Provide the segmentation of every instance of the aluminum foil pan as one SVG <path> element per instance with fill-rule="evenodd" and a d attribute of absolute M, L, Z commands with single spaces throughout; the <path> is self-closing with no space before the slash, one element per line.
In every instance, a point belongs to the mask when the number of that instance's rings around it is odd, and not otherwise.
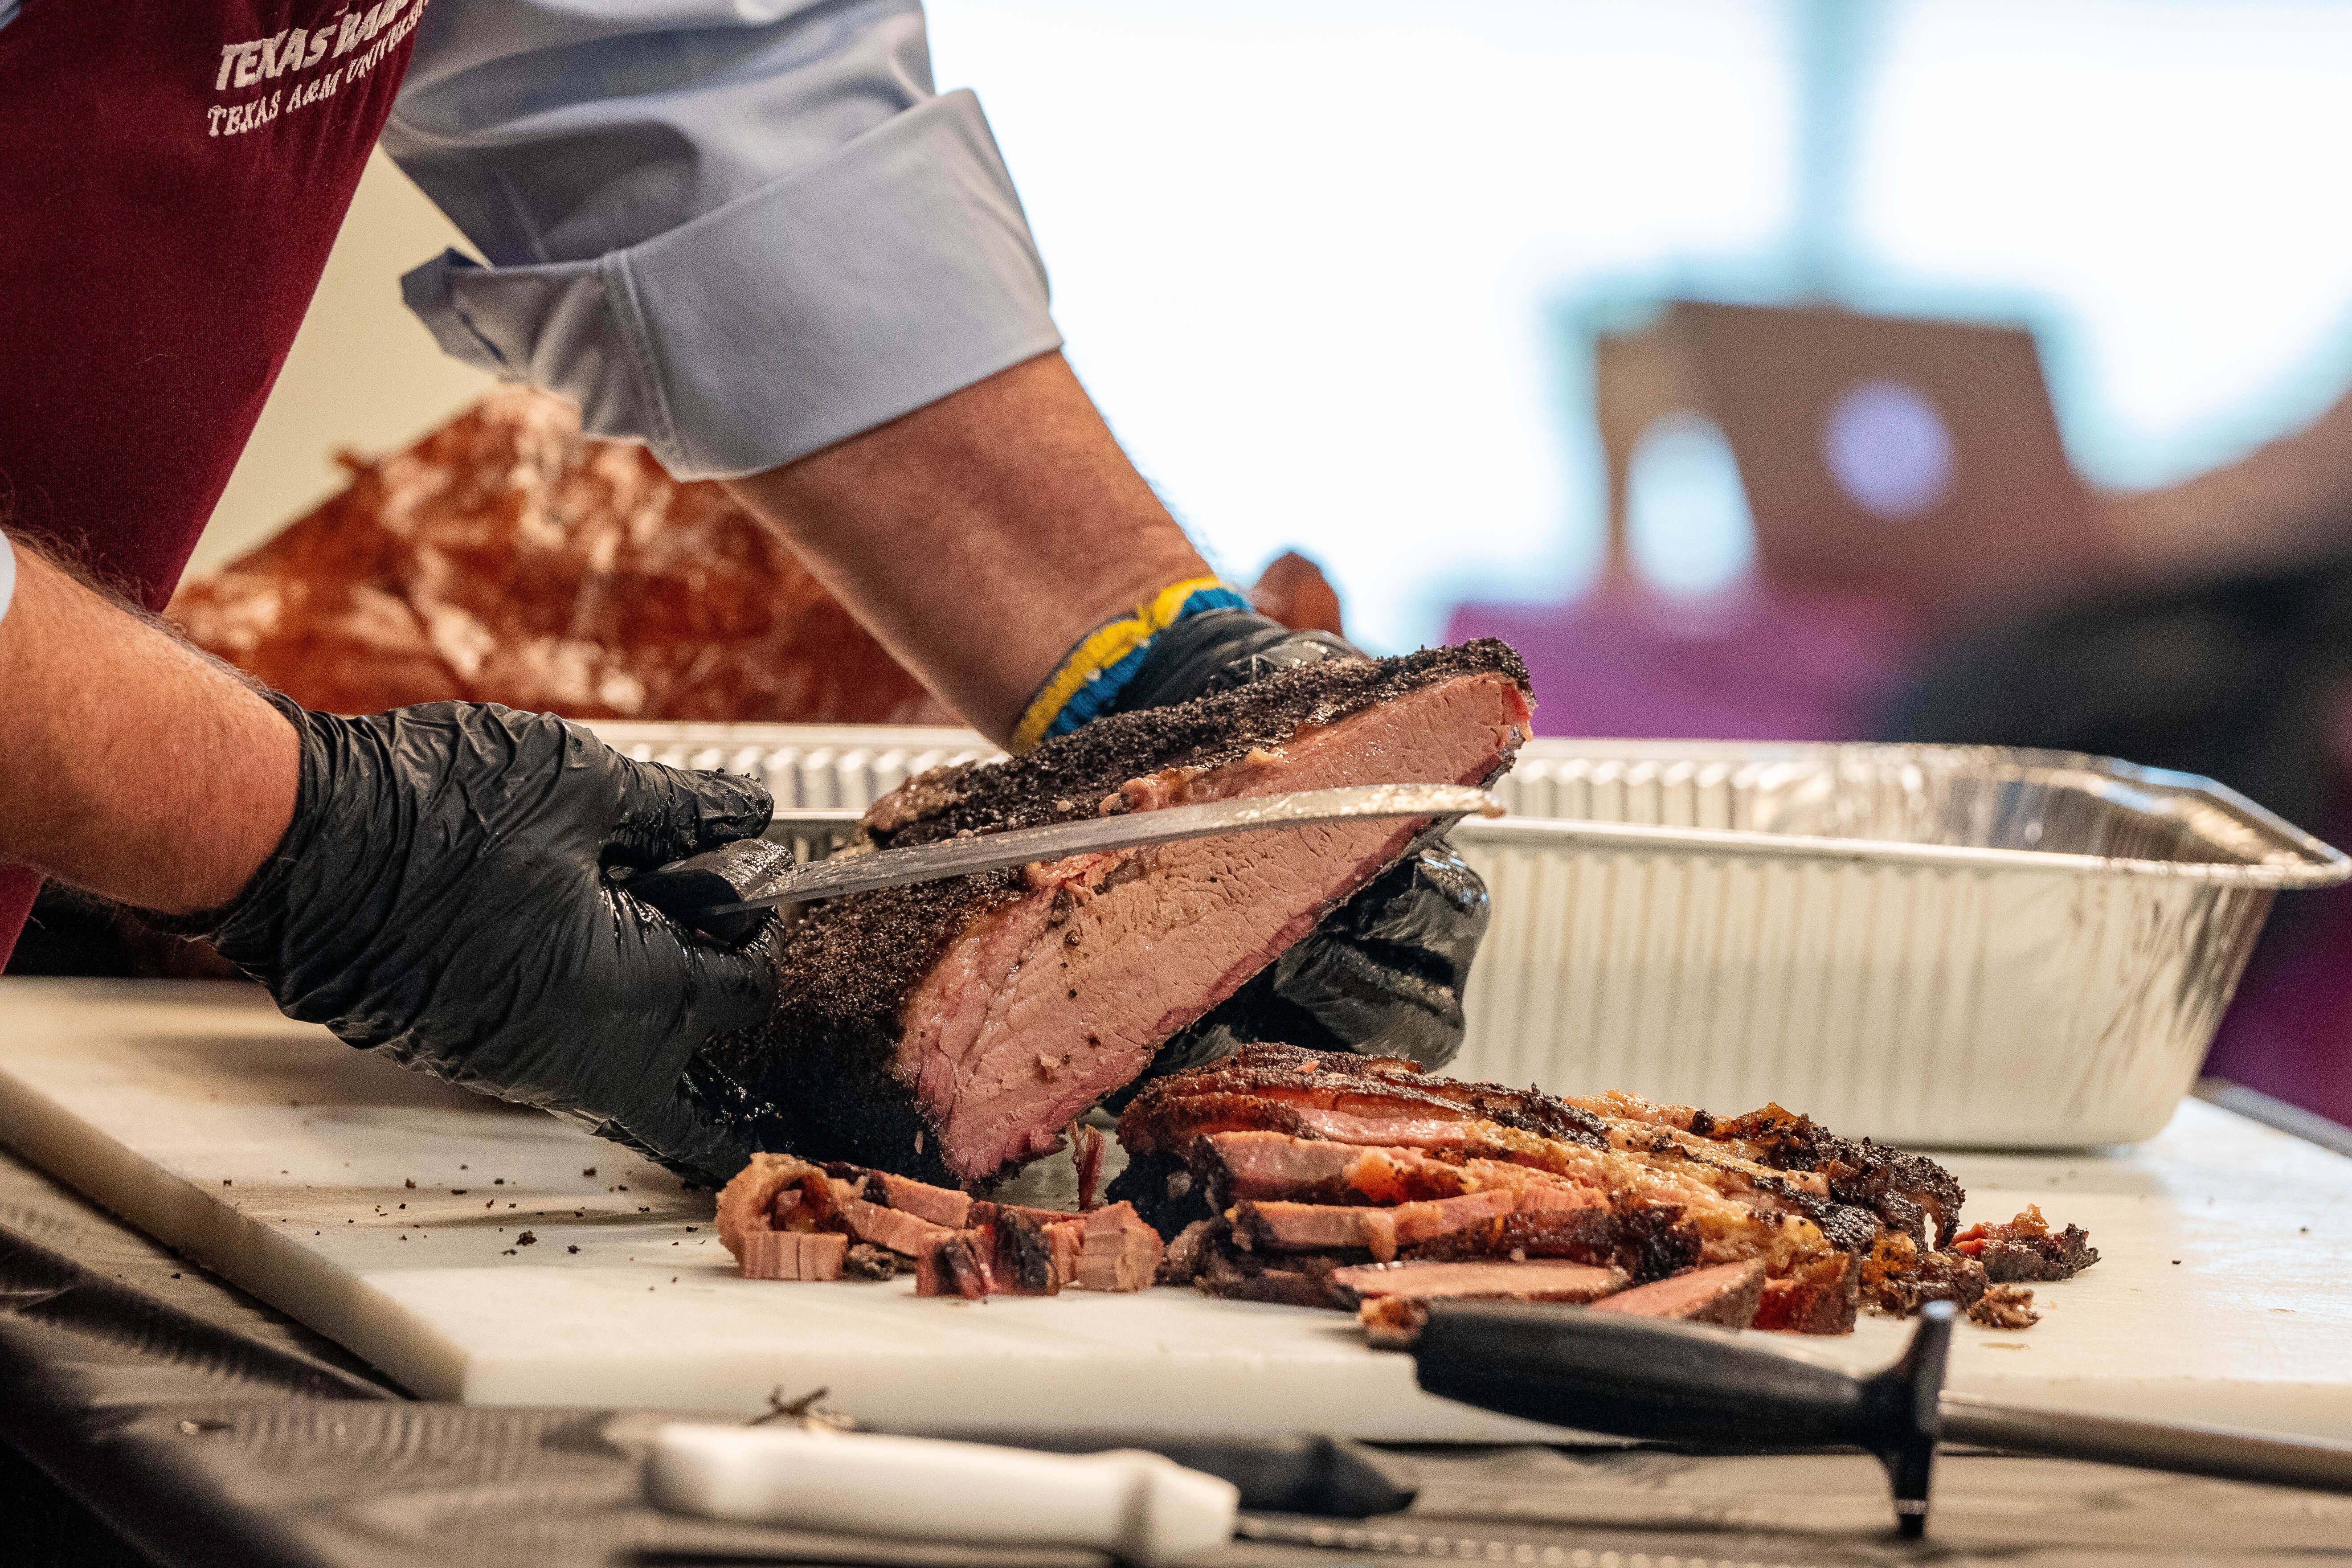
<path fill-rule="evenodd" d="M 1776 1100 L 1840 1129 L 1905 1144 L 2035 1148 L 2134 1141 L 2158 1132 L 2189 1088 L 2277 890 L 2328 885 L 2352 875 L 2345 856 L 2210 781 L 2079 755 L 1969 747 L 1551 741 L 1532 742 L 1497 790 L 1515 816 L 1460 826 L 1454 837 L 1493 889 L 1495 915 L 1465 1000 L 1470 1037 L 1454 1069 L 1465 1076 L 1554 1086 L 1613 1087 L 1732 1112 Z"/>
<path fill-rule="evenodd" d="M 1732 1112 L 1776 1100 L 1840 1129 L 1904 1144 L 2040 1148 L 2134 1141 L 2158 1131 L 2189 1086 L 2277 890 L 2334 884 L 2352 875 L 2347 857 L 2210 781 L 2084 756 L 1969 747 L 1536 740 L 1496 789 L 1514 815 L 1458 825 L 1454 838 L 1494 891 L 1494 917 L 1465 1000 L 1469 1031 L 1456 1074 L 1579 1092 L 1611 1087 Z M 924 768 L 996 754 L 971 731 L 898 728 L 598 723 L 606 740 L 647 760 L 751 773 L 778 798 L 777 837 L 810 856 L 830 852 L 872 798 Z"/>
<path fill-rule="evenodd" d="M 693 769 L 718 768 L 759 778 L 776 801 L 776 816 L 766 837 L 793 846 L 801 860 L 821 858 L 848 839 L 866 806 L 909 777 L 936 767 L 996 757 L 1003 752 L 975 731 L 908 726 L 679 723 L 598 721 L 588 726 L 609 744 L 641 760 Z"/>

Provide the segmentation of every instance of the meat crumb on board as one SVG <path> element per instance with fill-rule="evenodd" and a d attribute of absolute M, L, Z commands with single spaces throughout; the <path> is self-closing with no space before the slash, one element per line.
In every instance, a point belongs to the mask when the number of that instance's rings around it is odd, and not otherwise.
<path fill-rule="evenodd" d="M 918 1293 L 974 1299 L 992 1294 L 1052 1295 L 1067 1289 L 1132 1292 L 1152 1284 L 1164 1251 L 1159 1234 L 1123 1202 L 1076 1214 L 990 1203 L 960 1192 L 836 1163 L 820 1166 L 785 1155 L 760 1154 L 720 1192 L 716 1227 L 745 1278 L 791 1279 L 854 1278 L 887 1280 L 911 1262 Z M 813 1246 L 823 1255 L 813 1268 L 804 1259 Z"/>

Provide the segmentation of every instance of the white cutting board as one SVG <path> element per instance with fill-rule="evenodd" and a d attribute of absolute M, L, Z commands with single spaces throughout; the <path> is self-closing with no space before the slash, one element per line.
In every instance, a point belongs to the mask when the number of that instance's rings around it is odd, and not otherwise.
<path fill-rule="evenodd" d="M 710 1198 L 564 1124 L 448 1089 L 279 1017 L 253 989 L 219 984 L 0 979 L 0 1140 L 124 1217 L 368 1359 L 423 1396 L 482 1403 L 659 1406 L 743 1415 L 824 1385 L 830 1403 L 877 1425 L 1011 1428 L 1094 1426 L 1234 1435 L 1305 1429 L 1398 1440 L 1523 1438 L 1547 1430 L 1422 1394 L 1406 1357 L 1368 1352 L 1345 1315 L 1205 1299 L 1188 1289 L 963 1302 L 913 1297 L 910 1282 L 787 1284 L 739 1280 L 709 1226 Z M 2048 1315 L 2032 1331 L 2003 1334 L 1961 1325 L 1950 1385 L 2018 1402 L 2352 1438 L 2352 1161 L 2192 1100 L 2159 1138 L 2131 1150 L 2064 1155 L 1953 1157 L 1974 1217 L 2006 1217 L 2028 1199 L 2089 1229 L 2104 1260 L 2075 1280 L 2038 1290 Z M 1867 1317 L 1853 1340 L 1804 1342 L 1851 1363 L 1891 1360 L 1906 1327 Z"/>

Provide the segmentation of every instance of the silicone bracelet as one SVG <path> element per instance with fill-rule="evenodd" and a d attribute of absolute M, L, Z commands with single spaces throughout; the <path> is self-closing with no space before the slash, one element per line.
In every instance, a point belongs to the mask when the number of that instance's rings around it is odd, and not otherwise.
<path fill-rule="evenodd" d="M 1078 641 L 1041 687 L 1014 730 L 1011 749 L 1016 753 L 1028 752 L 1046 737 L 1066 733 L 1110 709 L 1121 689 L 1141 665 L 1154 637 L 1186 616 L 1213 609 L 1249 609 L 1247 598 L 1213 577 L 1204 576 L 1174 583 L 1137 606 L 1133 613 L 1109 620 Z"/>

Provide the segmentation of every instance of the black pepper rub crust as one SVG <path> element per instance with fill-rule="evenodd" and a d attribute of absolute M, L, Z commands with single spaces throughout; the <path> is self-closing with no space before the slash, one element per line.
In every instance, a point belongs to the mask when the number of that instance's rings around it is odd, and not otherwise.
<path fill-rule="evenodd" d="M 859 839 L 878 848 L 925 843 L 967 832 L 992 832 L 1095 816 L 1102 797 L 1129 780 L 1172 767 L 1214 768 L 1242 760 L 1254 747 L 1280 745 L 1304 726 L 1329 723 L 1397 697 L 1458 676 L 1499 675 L 1525 688 L 1528 679 L 1524 663 L 1508 644 L 1489 638 L 1382 660 L 1329 662 L 1285 670 L 1234 690 L 1160 709 L 1108 716 L 1045 742 L 1024 757 L 927 774 L 905 786 L 923 802 L 919 815 L 906 818 L 878 804 Z"/>
<path fill-rule="evenodd" d="M 1837 1136 L 1808 1117 L 1773 1105 L 1736 1118 L 1708 1118 L 1707 1137 L 1749 1143 L 1758 1162 L 1780 1170 L 1814 1172 L 1824 1175 L 1832 1202 L 1867 1211 L 1890 1228 L 1906 1233 L 1934 1249 L 1951 1246 L 1966 1193 L 1950 1173 L 1932 1159 L 1864 1140 Z"/>

